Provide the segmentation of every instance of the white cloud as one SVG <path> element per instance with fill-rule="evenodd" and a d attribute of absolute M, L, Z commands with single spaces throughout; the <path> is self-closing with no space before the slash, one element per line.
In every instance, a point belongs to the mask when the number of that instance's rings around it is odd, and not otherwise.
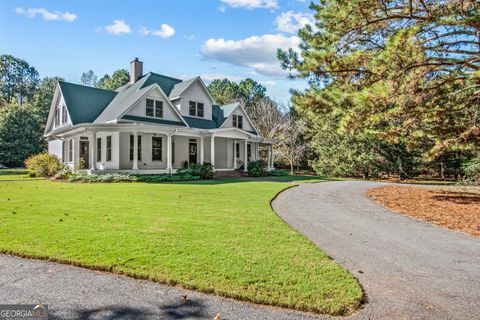
<path fill-rule="evenodd" d="M 284 49 L 292 48 L 298 50 L 300 39 L 296 36 L 286 36 L 282 34 L 267 34 L 260 36 L 253 36 L 239 41 L 220 39 L 210 39 L 205 42 L 202 47 L 201 52 L 204 59 L 223 62 L 238 66 L 251 68 L 258 73 L 269 76 L 280 77 L 286 76 L 288 72 L 281 69 L 280 64 L 277 58 L 277 48 Z"/>
<path fill-rule="evenodd" d="M 217 10 L 222 13 L 224 13 L 226 11 L 226 7 L 223 5 L 222 5 L 218 7 Z"/>
<path fill-rule="evenodd" d="M 100 29 L 110 34 L 118 35 L 127 33 L 131 33 L 131 31 L 132 31 L 130 27 L 125 21 L 121 20 L 113 20 L 113 24 L 109 25 L 106 25 L 104 28 Z"/>
<path fill-rule="evenodd" d="M 141 28 L 140 32 L 144 35 L 149 35 L 158 36 L 163 38 L 167 38 L 172 37 L 175 33 L 175 29 L 169 25 L 167 24 L 162 24 L 159 30 L 153 30 L 143 27 Z"/>
<path fill-rule="evenodd" d="M 274 9 L 278 8 L 278 1 L 276 0 L 219 0 L 222 2 L 234 8 L 244 8 L 252 10 L 252 9 L 261 8 L 265 8 Z"/>
<path fill-rule="evenodd" d="M 67 12 L 53 11 L 49 11 L 44 8 L 29 8 L 25 9 L 21 7 L 17 7 L 14 11 L 18 14 L 24 15 L 29 18 L 32 18 L 38 15 L 41 15 L 43 19 L 48 21 L 53 20 L 65 21 L 70 22 L 74 21 L 77 17 L 75 14 Z"/>
<path fill-rule="evenodd" d="M 276 19 L 275 22 L 278 31 L 289 33 L 295 33 L 301 28 L 307 24 L 314 25 L 314 20 L 312 14 L 304 13 L 296 13 L 291 11 L 281 13 Z"/>
<path fill-rule="evenodd" d="M 271 80 L 266 80 L 264 81 L 260 81 L 260 85 L 261 84 L 266 87 L 272 87 L 276 85 L 277 83 L 275 81 Z"/>

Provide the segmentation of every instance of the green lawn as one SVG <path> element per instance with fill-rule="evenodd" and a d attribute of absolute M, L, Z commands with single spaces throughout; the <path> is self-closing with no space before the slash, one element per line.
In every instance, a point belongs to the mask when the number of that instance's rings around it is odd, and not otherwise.
<path fill-rule="evenodd" d="M 277 193 L 292 184 L 285 182 L 248 181 L 237 180 L 166 184 L 127 183 L 107 184 L 78 184 L 25 179 L 24 174 L 17 174 L 15 181 L 0 180 L 0 252 L 36 257 L 119 273 L 224 296 L 261 303 L 332 314 L 346 314 L 357 308 L 362 300 L 362 291 L 356 279 L 305 238 L 285 224 L 271 209 L 269 202 Z"/>

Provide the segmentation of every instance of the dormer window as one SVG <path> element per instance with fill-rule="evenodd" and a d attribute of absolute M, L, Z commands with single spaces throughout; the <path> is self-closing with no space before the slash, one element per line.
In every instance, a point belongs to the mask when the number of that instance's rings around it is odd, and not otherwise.
<path fill-rule="evenodd" d="M 57 106 L 55 109 L 55 114 L 54 123 L 55 127 L 56 127 L 60 126 L 61 114 L 61 110 L 60 106 Z"/>
<path fill-rule="evenodd" d="M 193 101 L 189 101 L 189 115 L 195 117 L 199 117 L 203 118 L 204 116 L 204 103 L 197 102 Z"/>
<path fill-rule="evenodd" d="M 146 116 L 158 118 L 163 118 L 163 102 L 158 100 L 146 99 Z"/>
<path fill-rule="evenodd" d="M 68 121 L 68 113 L 65 105 L 63 105 L 62 108 L 62 124 L 66 124 Z"/>
<path fill-rule="evenodd" d="M 243 129 L 243 117 L 242 115 L 238 115 L 234 114 L 233 117 L 233 126 L 239 128 L 239 129 Z"/>

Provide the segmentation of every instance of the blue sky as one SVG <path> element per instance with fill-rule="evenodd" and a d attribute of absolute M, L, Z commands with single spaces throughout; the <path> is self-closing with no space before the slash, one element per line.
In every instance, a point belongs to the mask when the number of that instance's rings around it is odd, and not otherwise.
<path fill-rule="evenodd" d="M 41 76 L 62 76 L 68 81 L 78 83 L 82 72 L 93 69 L 99 78 L 120 68 L 128 69 L 130 60 L 138 56 L 144 63 L 144 70 L 186 79 L 199 75 L 207 82 L 215 78 L 228 78 L 235 80 L 250 77 L 266 86 L 269 94 L 276 100 L 283 103 L 289 101 L 289 88 L 305 88 L 305 82 L 301 80 L 289 80 L 280 68 L 275 55 L 275 48 L 297 47 L 299 42 L 296 32 L 300 26 L 311 21 L 311 12 L 308 7 L 310 1 L 294 0 L 200 0 L 126 1 L 103 0 L 99 1 L 15 1 L 3 0 L 0 4 L 0 54 L 8 53 L 26 60 L 38 70 Z"/>

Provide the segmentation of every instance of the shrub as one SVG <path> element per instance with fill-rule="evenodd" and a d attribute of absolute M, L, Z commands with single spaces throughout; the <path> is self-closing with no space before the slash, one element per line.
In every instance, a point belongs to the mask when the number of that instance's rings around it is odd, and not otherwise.
<path fill-rule="evenodd" d="M 29 172 L 29 176 L 47 177 L 51 177 L 61 170 L 62 170 L 64 166 L 59 159 L 55 156 L 47 153 L 48 152 L 44 152 L 30 157 L 25 161 L 25 165 Z"/>
<path fill-rule="evenodd" d="M 76 167 L 75 169 L 78 171 L 81 170 L 86 169 L 86 163 L 84 159 L 82 158 L 80 158 L 79 162 Z"/>
<path fill-rule="evenodd" d="M 464 178 L 462 183 L 468 185 L 480 185 L 480 158 L 478 158 L 468 162 L 463 166 Z"/>
<path fill-rule="evenodd" d="M 252 177 L 260 177 L 267 176 L 268 174 L 266 170 L 266 164 L 264 161 L 260 160 L 256 161 L 253 161 L 248 163 L 248 175 Z"/>
<path fill-rule="evenodd" d="M 55 179 L 61 180 L 65 180 L 69 178 L 72 174 L 72 173 L 69 167 L 65 166 L 60 171 L 55 174 Z"/>
<path fill-rule="evenodd" d="M 289 175 L 289 171 L 288 171 L 284 169 L 275 169 L 268 172 L 269 177 L 270 176 L 284 176 Z"/>
<path fill-rule="evenodd" d="M 177 173 L 186 175 L 197 176 L 201 179 L 212 179 L 214 175 L 213 166 L 211 163 L 205 162 L 203 164 L 191 163 L 187 168 L 178 170 Z"/>
<path fill-rule="evenodd" d="M 140 175 L 136 177 L 138 182 L 154 183 L 169 182 L 187 181 L 191 181 L 200 179 L 200 177 L 182 173 L 183 174 L 163 175 Z"/>
<path fill-rule="evenodd" d="M 94 174 L 78 173 L 79 174 L 74 174 L 69 177 L 68 181 L 72 182 L 93 183 L 97 183 L 101 182 L 105 183 L 126 182 L 133 182 L 137 181 L 137 177 L 128 175 L 120 174 L 110 174 L 98 175 Z"/>

